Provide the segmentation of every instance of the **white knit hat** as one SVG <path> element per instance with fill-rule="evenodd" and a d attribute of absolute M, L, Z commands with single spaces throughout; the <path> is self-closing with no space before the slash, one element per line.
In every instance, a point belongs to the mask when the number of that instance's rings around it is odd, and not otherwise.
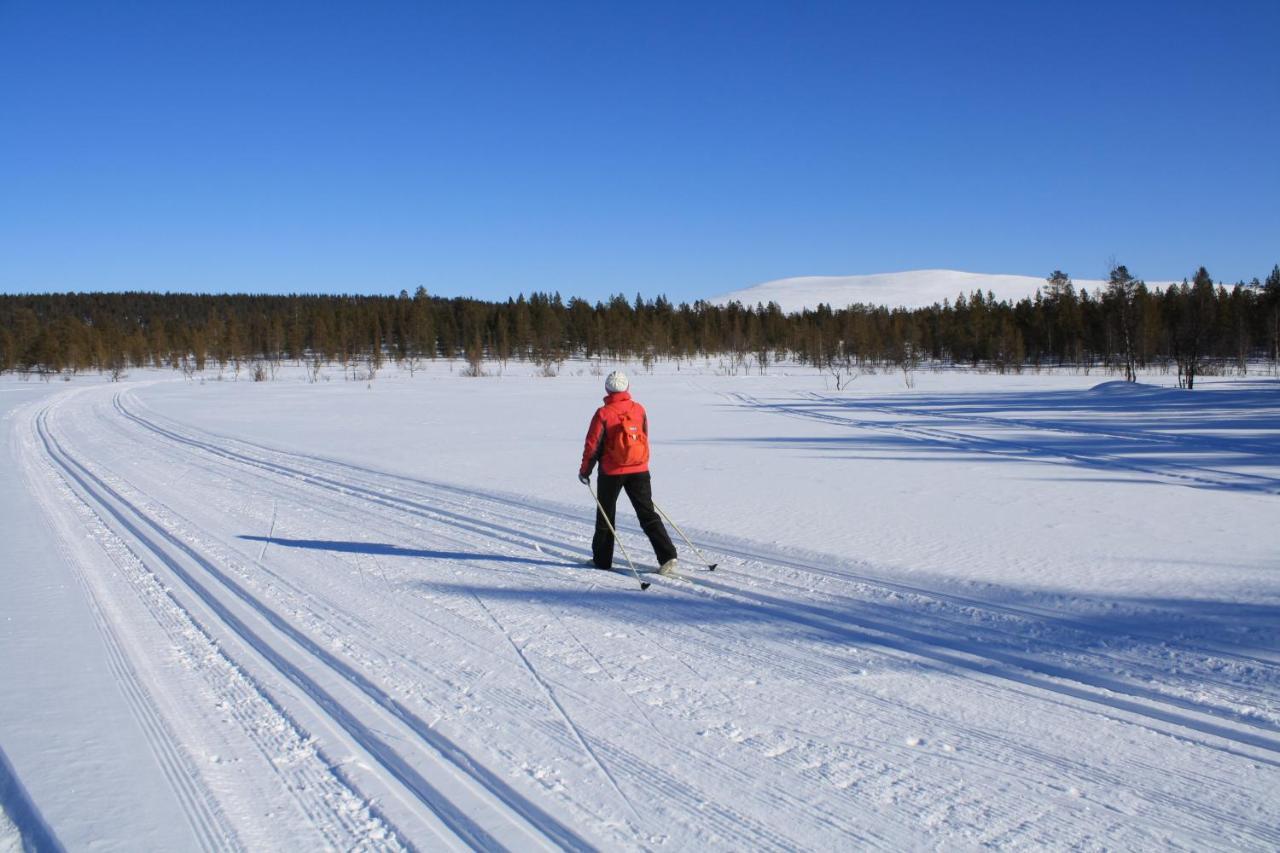
<path fill-rule="evenodd" d="M 629 380 L 625 373 L 618 371 L 612 371 L 606 379 L 605 386 L 607 392 L 611 393 L 624 392 L 628 390 L 629 386 Z"/>

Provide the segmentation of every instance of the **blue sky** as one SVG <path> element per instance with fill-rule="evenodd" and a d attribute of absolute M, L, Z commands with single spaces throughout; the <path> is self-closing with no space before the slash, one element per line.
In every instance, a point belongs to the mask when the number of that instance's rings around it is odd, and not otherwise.
<path fill-rule="evenodd" d="M 432 293 L 497 298 L 538 290 L 597 299 L 618 292 L 695 300 L 782 276 L 858 274 L 936 267 L 982 272 L 1101 278 L 1112 258 L 1149 280 L 1180 279 L 1202 264 L 1222 281 L 1264 276 L 1280 258 L 1280 71 L 1280 2 L 1040 3 L 614 3 L 36 2 L 0 0 L 0 291 L 119 290 L 394 293 L 424 284 Z"/>

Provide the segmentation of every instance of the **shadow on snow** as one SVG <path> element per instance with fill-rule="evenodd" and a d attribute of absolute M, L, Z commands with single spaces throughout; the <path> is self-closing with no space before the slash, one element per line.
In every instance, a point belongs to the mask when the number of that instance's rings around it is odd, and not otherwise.
<path fill-rule="evenodd" d="M 1280 607 L 1191 600 L 1116 600 L 1117 616 L 1100 613 L 1072 618 L 1069 625 L 1037 623 L 1020 630 L 999 629 L 941 616 L 923 607 L 850 598 L 829 602 L 799 602 L 749 588 L 735 589 L 737 599 L 707 599 L 591 586 L 573 590 L 529 584 L 513 585 L 507 576 L 494 585 L 421 580 L 406 585 L 418 592 L 583 610 L 605 618 L 644 627 L 656 624 L 738 625 L 762 639 L 772 637 L 792 646 L 798 641 L 817 655 L 825 648 L 853 648 L 890 654 L 889 668 L 925 666 L 947 676 L 992 678 L 1100 706 L 1108 713 L 1135 714 L 1151 722 L 1193 730 L 1209 738 L 1200 744 L 1280 767 L 1280 724 L 1274 720 L 1280 694 L 1280 668 L 1265 658 L 1247 659 L 1251 652 L 1266 654 L 1276 647 L 1270 626 L 1280 620 Z M 1200 679 L 1225 667 L 1251 671 L 1224 685 L 1251 699 L 1247 705 L 1199 697 Z M 1178 633 L 1188 629 L 1195 637 L 1184 650 L 1199 659 L 1184 669 L 1169 669 L 1166 656 L 1182 646 Z M 1196 645 L 1207 640 L 1232 646 L 1231 656 L 1245 655 L 1247 660 L 1224 661 Z M 1116 666 L 1112 660 L 1130 650 L 1137 655 L 1133 663 Z M 1272 757 L 1239 752 L 1240 745 L 1264 751 Z"/>
<path fill-rule="evenodd" d="M 333 540 L 292 539 L 242 534 L 236 537 L 243 540 L 261 542 L 285 547 L 382 556 L 403 557 L 454 561 L 478 561 L 571 567 L 576 564 L 563 560 L 535 559 L 496 553 L 444 551 L 406 548 L 386 543 Z"/>
<path fill-rule="evenodd" d="M 817 396 L 783 401 L 755 401 L 744 404 L 761 411 L 858 430 L 854 435 L 727 437 L 697 440 L 689 443 L 739 443 L 817 451 L 836 458 L 886 458 L 885 452 L 904 462 L 962 458 L 1012 462 L 1027 461 L 1162 476 L 1195 487 L 1280 494 L 1280 382 L 1270 379 L 1233 383 L 1228 387 L 1189 391 L 1109 381 L 1090 390 L 982 393 L 905 394 L 864 397 Z"/>
<path fill-rule="evenodd" d="M 243 535 L 239 538 L 303 549 L 422 558 L 428 570 L 464 560 L 478 568 L 493 567 L 492 584 L 419 577 L 403 587 L 418 592 L 583 610 L 608 620 L 644 626 L 657 624 L 736 625 L 763 640 L 772 637 L 790 646 L 798 641 L 820 655 L 823 649 L 855 648 L 889 654 L 888 668 L 928 666 L 943 675 L 991 677 L 1126 713 L 1200 732 L 1206 746 L 1238 753 L 1238 745 L 1264 750 L 1277 758 L 1249 757 L 1280 767 L 1280 668 L 1275 659 L 1280 607 L 1218 600 L 1061 598 L 1045 608 L 1055 596 L 1026 595 L 1028 604 L 1038 600 L 1041 610 L 1019 619 L 973 620 L 967 612 L 982 601 L 955 602 L 940 609 L 911 595 L 880 597 L 849 595 L 801 601 L 698 572 L 699 584 L 732 593 L 732 597 L 676 595 L 624 588 L 625 576 L 603 573 L 565 561 L 524 558 L 501 554 L 403 548 L 383 543 L 296 539 Z M 544 568 L 512 574 L 516 566 L 579 567 L 584 584 L 574 587 L 540 582 Z M 1015 589 L 991 589 L 981 597 L 996 609 L 1025 598 Z M 1202 680 L 1225 674 L 1227 696 L 1198 698 Z M 1170 653 L 1186 656 L 1179 666 L 1169 667 Z M 685 584 L 671 580 L 672 592 Z"/>

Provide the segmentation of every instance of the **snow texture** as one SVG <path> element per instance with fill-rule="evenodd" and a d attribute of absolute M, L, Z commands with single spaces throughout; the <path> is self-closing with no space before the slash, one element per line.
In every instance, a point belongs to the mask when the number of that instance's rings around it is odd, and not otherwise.
<path fill-rule="evenodd" d="M 685 578 L 634 577 L 584 568 L 594 510 L 575 474 L 582 438 L 607 371 L 572 363 L 554 380 L 515 366 L 475 379 L 440 361 L 411 378 L 388 370 L 373 382 L 321 381 L 194 381 L 137 372 L 125 383 L 0 380 L 5 453 L 0 460 L 0 849 L 470 849 L 784 850 L 965 848 L 1276 849 L 1280 844 L 1280 579 L 1274 521 L 1280 494 L 1280 383 L 1269 376 L 1211 380 L 1189 393 L 1156 374 L 1135 386 L 1077 374 L 984 375 L 962 372 L 864 375 L 838 394 L 816 372 L 785 366 L 750 377 L 713 363 L 626 368 L 652 422 L 654 498 L 698 547 L 675 535 Z M 620 534 L 650 572 L 653 558 L 624 500 Z"/>

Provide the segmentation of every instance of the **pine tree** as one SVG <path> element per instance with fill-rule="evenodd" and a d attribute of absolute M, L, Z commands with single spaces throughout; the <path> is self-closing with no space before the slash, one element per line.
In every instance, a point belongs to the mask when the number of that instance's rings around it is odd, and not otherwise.
<path fill-rule="evenodd" d="M 1136 304 L 1139 281 L 1132 277 L 1124 265 L 1113 266 L 1110 272 L 1106 295 L 1109 306 L 1113 312 L 1117 336 L 1118 352 L 1124 369 L 1126 381 L 1136 382 L 1136 343 L 1138 320 L 1138 309 Z"/>
<path fill-rule="evenodd" d="M 1264 297 L 1270 316 L 1269 328 L 1273 366 L 1280 364 L 1280 264 L 1274 266 L 1272 271 L 1268 276 L 1264 285 Z"/>

